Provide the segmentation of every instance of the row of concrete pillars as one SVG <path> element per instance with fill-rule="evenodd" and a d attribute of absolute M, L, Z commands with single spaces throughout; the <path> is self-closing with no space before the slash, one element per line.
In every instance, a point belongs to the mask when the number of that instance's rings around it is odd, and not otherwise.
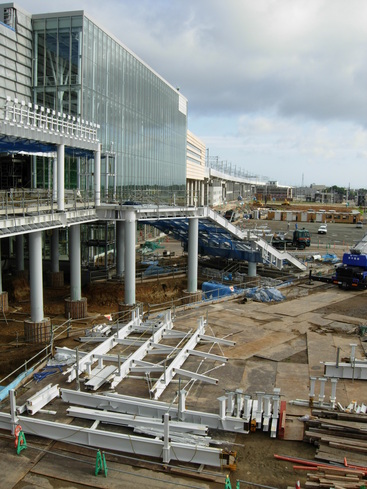
<path fill-rule="evenodd" d="M 44 332 L 50 330 L 50 318 L 44 317 L 43 288 L 42 235 L 42 231 L 37 231 L 29 234 L 29 272 L 30 294 L 30 318 L 24 322 L 26 340 L 35 342 L 38 338 L 42 340 L 49 335 Z M 116 222 L 116 271 L 118 277 L 124 277 L 125 289 L 125 306 L 135 307 L 136 242 L 136 215 L 134 209 L 126 211 L 125 220 Z M 79 319 L 87 316 L 87 299 L 82 297 L 81 276 L 81 255 L 80 224 L 69 226 L 70 297 L 65 300 L 65 317 L 73 319 Z M 187 294 L 197 294 L 198 262 L 198 218 L 194 217 L 189 220 L 188 255 L 188 277 Z M 59 233 L 56 227 L 51 234 L 51 257 L 50 282 L 58 286 L 63 285 L 63 273 L 59 268 Z M 18 272 L 24 271 L 24 235 L 17 235 L 16 240 L 16 268 Z M 8 307 L 8 294 L 2 288 L 2 271 L 0 266 L 0 310 L 7 313 Z M 0 247 L 0 263 L 1 261 L 1 245 Z"/>

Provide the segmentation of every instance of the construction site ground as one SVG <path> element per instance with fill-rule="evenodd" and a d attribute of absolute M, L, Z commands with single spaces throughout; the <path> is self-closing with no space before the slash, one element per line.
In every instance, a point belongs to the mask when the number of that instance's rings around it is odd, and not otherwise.
<path fill-rule="evenodd" d="M 311 460 L 315 455 L 315 447 L 302 441 L 303 435 L 303 423 L 299 418 L 310 413 L 310 408 L 294 406 L 289 402 L 296 399 L 307 400 L 309 395 L 309 378 L 323 376 L 323 362 L 335 360 L 338 347 L 342 358 L 350 356 L 350 343 L 357 343 L 356 358 L 365 358 L 364 342 L 359 333 L 359 326 L 366 326 L 367 292 L 346 291 L 321 283 L 309 284 L 307 278 L 301 278 L 282 290 L 286 299 L 279 303 L 260 303 L 240 298 L 219 301 L 177 311 L 175 324 L 178 329 L 195 327 L 198 317 L 203 316 L 208 319 L 208 333 L 234 340 L 237 344 L 233 347 L 213 348 L 212 353 L 228 356 L 228 363 L 208 374 L 219 379 L 218 386 L 196 382 L 189 392 L 186 404 L 189 409 L 218 412 L 219 406 L 217 399 L 226 390 L 242 389 L 244 393 L 253 394 L 259 391 L 271 393 L 274 387 L 280 387 L 282 398 L 287 401 L 287 418 L 284 440 L 270 438 L 268 433 L 257 431 L 248 435 L 216 434 L 228 447 L 237 452 L 237 470 L 231 473 L 232 487 L 237 479 L 282 489 L 290 486 L 294 487 L 297 480 L 305 481 L 305 473 L 294 472 L 292 463 L 275 460 L 274 453 Z M 96 451 L 30 436 L 27 440 L 29 447 L 17 455 L 14 446 L 14 437 L 3 431 L 0 437 L 0 468 L 2 475 L 0 487 L 19 489 L 112 488 L 145 483 L 152 487 L 159 487 L 183 484 L 187 487 L 214 488 L 223 487 L 223 483 L 205 480 L 205 474 L 185 478 L 180 470 L 176 475 L 169 474 L 158 465 L 131 464 L 123 458 L 107 455 L 108 476 L 94 475 Z M 1 324 L 0 372 L 2 377 L 26 358 L 30 358 L 40 347 L 23 343 L 23 321 L 29 314 L 29 286 L 25 278 L 18 278 L 9 289 L 9 312 Z M 57 340 L 57 344 L 72 347 L 82 347 L 76 340 L 88 326 L 105 321 L 103 316 L 119 310 L 119 303 L 123 301 L 123 287 L 116 281 L 88 285 L 82 292 L 88 299 L 88 319 L 73 322 L 70 337 Z M 184 278 L 137 284 L 137 299 L 142 302 L 167 302 L 179 296 L 187 286 Z M 45 316 L 50 316 L 55 325 L 64 323 L 64 300 L 69 294 L 68 286 L 57 290 L 45 289 L 44 298 Z M 367 399 L 367 382 L 359 380 L 340 380 L 337 387 L 337 401 L 346 407 L 353 400 L 361 403 Z M 330 243 L 330 235 L 317 241 L 309 252 L 315 254 L 330 251 L 342 255 L 346 242 Z M 127 380 L 124 393 L 149 396 L 146 384 Z M 161 400 L 172 401 L 178 386 L 172 383 Z M 330 384 L 326 383 L 326 400 L 330 395 Z M 350 231 L 345 230 L 350 241 L 356 240 Z M 177 244 L 166 243 L 167 249 Z"/>

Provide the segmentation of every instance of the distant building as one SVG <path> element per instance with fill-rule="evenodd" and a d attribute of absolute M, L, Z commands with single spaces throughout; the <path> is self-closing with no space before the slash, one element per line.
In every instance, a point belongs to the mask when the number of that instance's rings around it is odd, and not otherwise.
<path fill-rule="evenodd" d="M 293 200 L 293 187 L 284 185 L 279 185 L 278 181 L 270 181 L 265 184 L 261 185 L 256 184 L 256 189 L 255 194 L 257 199 L 265 203 L 273 201 L 282 201 L 286 200 L 291 201 Z"/>

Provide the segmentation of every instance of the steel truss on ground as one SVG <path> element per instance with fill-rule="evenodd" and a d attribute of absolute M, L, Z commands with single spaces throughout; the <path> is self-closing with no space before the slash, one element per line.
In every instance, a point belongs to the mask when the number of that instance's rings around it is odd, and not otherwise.
<path fill-rule="evenodd" d="M 197 372 L 191 372 L 182 368 L 190 354 L 224 364 L 228 359 L 220 355 L 194 350 L 199 342 L 235 345 L 232 341 L 205 335 L 206 321 L 200 317 L 196 330 L 187 332 L 174 330 L 170 310 L 155 321 L 142 322 L 137 308 L 132 314 L 132 320 L 127 324 L 110 328 L 117 331 L 88 353 L 61 348 L 57 352 L 70 356 L 76 362 L 64 372 L 69 383 L 77 379 L 76 390 L 59 388 L 50 384 L 31 397 L 21 406 L 16 405 L 15 390 L 10 391 L 10 413 L 0 413 L 0 428 L 14 431 L 16 425 L 21 424 L 23 432 L 55 440 L 66 440 L 70 443 L 137 454 L 162 459 L 164 463 L 175 461 L 223 467 L 235 466 L 235 454 L 224 449 L 209 447 L 210 442 L 219 444 L 208 436 L 208 429 L 222 430 L 237 433 L 248 433 L 254 419 L 260 429 L 264 419 L 263 429 L 273 436 L 276 432 L 279 408 L 279 391 L 272 394 L 256 393 L 256 401 L 238 389 L 219 398 L 219 414 L 197 411 L 186 409 L 186 390 L 181 388 L 178 397 L 178 404 L 168 403 L 157 400 L 176 374 L 196 380 L 217 384 L 217 380 Z M 150 390 L 156 399 L 146 399 L 114 393 L 100 394 L 80 391 L 79 373 L 88 374 L 89 378 L 84 384 L 85 389 L 90 388 L 95 389 L 109 379 L 113 388 L 131 372 L 159 372 L 161 376 Z M 64 402 L 72 405 L 66 411 L 73 418 L 80 417 L 93 421 L 90 429 L 63 423 L 36 419 L 31 416 L 41 409 L 58 395 Z M 137 346 L 135 351 L 126 357 L 109 353 L 112 348 L 124 343 Z M 146 354 L 162 353 L 166 357 L 163 362 L 153 363 L 145 360 Z M 120 433 L 118 426 L 127 426 L 150 437 Z M 138 342 L 129 335 L 133 333 L 150 334 L 149 339 Z M 159 343 L 164 338 L 178 340 L 177 346 L 170 346 Z M 104 423 L 116 426 L 116 431 L 101 428 Z M 103 361 L 110 361 L 108 366 L 103 366 Z M 102 372 L 107 368 L 107 378 Z M 30 416 L 22 416 L 25 411 Z"/>

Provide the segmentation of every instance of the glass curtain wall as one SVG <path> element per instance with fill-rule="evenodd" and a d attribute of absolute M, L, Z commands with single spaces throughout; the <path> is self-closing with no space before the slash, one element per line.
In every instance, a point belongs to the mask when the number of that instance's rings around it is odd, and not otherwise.
<path fill-rule="evenodd" d="M 101 139 L 103 143 L 103 152 L 112 154 L 113 168 L 106 171 L 107 175 L 105 182 L 111 182 L 107 174 L 116 171 L 117 197 L 121 200 L 148 201 L 172 201 L 174 192 L 184 196 L 186 176 L 186 116 L 179 108 L 179 93 L 171 87 L 132 54 L 87 18 L 85 18 L 84 31 L 83 88 L 83 115 L 85 119 L 98 122 L 101 127 Z"/>
<path fill-rule="evenodd" d="M 102 197 L 110 199 L 144 201 L 184 203 L 186 175 L 186 132 L 187 128 L 186 109 L 182 110 L 182 96 L 134 55 L 85 16 L 60 15 L 47 18 L 36 17 L 33 21 L 34 43 L 34 102 L 57 111 L 70 114 L 100 125 L 99 138 L 102 144 L 101 175 Z M 75 183 L 75 172 L 76 158 L 65 168 L 72 173 L 66 176 L 66 182 Z M 82 183 L 88 179 L 81 178 Z"/>
<path fill-rule="evenodd" d="M 34 67 L 33 72 L 34 103 L 49 108 L 57 112 L 69 114 L 76 116 L 81 116 L 81 89 L 82 35 L 83 16 L 64 16 L 38 19 L 33 20 Z M 46 188 L 52 177 L 48 172 L 53 169 L 49 164 L 48 158 L 40 157 L 36 160 L 37 187 Z M 77 156 L 67 156 L 65 164 L 65 188 L 73 189 L 77 188 Z"/>

